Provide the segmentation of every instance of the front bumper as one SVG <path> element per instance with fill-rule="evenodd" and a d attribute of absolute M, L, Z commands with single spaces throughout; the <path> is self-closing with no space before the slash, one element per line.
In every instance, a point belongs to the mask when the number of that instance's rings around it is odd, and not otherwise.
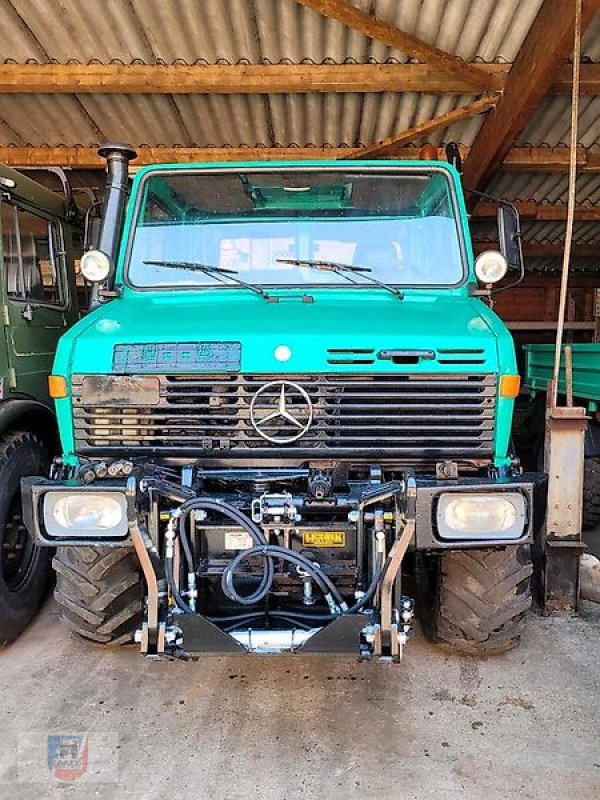
<path fill-rule="evenodd" d="M 538 474 L 527 474 L 514 478 L 501 478 L 494 480 L 482 478 L 465 478 L 449 481 L 442 481 L 416 477 L 416 523 L 413 547 L 418 550 L 443 550 L 515 545 L 531 542 L 544 514 L 546 494 L 546 477 Z M 519 493 L 524 497 L 525 521 L 522 536 L 510 539 L 489 537 L 446 540 L 440 534 L 436 520 L 437 508 L 441 495 L 460 494 L 478 494 L 499 495 L 506 493 Z M 59 481 L 36 477 L 22 478 L 22 496 L 24 521 L 31 535 L 39 545 L 52 547 L 61 546 L 91 546 L 121 547 L 132 545 L 130 529 L 121 537 L 106 537 L 97 532 L 68 536 L 51 536 L 44 523 L 43 503 L 45 495 L 50 491 L 67 493 L 114 492 L 125 495 L 127 502 L 127 514 L 130 525 L 138 519 L 138 499 L 139 485 L 133 477 L 126 480 L 100 480 L 93 484 L 86 484 L 72 479 Z M 187 498 L 183 494 L 181 501 Z"/>

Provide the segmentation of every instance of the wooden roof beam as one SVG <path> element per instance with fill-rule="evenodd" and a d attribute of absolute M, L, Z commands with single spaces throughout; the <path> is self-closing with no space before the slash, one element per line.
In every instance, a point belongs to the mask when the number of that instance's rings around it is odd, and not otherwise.
<path fill-rule="evenodd" d="M 430 120 L 418 124 L 402 132 L 389 137 L 376 144 L 363 149 L 351 157 L 363 159 L 371 158 L 394 157 L 400 148 L 423 138 L 435 131 L 455 123 L 475 116 L 494 107 L 500 98 L 498 94 L 484 96 L 473 102 L 457 108 Z"/>
<path fill-rule="evenodd" d="M 289 160 L 360 158 L 365 152 L 365 148 L 347 147 L 204 147 L 134 147 L 138 154 L 133 166 L 160 163 Z M 5 146 L 0 148 L 0 162 L 15 167 L 40 167 L 59 166 L 80 169 L 95 169 L 104 167 L 104 161 L 97 154 L 95 147 L 22 147 Z M 507 157 L 506 167 L 511 169 L 562 172 L 568 171 L 568 148 L 514 148 Z M 579 172 L 600 174 L 600 154 L 586 154 L 582 150 L 579 165 Z M 396 147 L 394 151 L 394 157 L 401 160 L 419 159 L 419 147 Z M 438 148 L 438 159 L 445 160 L 444 148 Z M 469 148 L 460 148 L 464 158 L 468 156 Z"/>
<path fill-rule="evenodd" d="M 546 222 L 551 221 L 566 221 L 567 215 L 567 203 L 554 205 L 546 204 L 540 204 L 533 202 L 515 202 L 514 204 L 517 209 L 522 220 Z M 489 219 L 495 219 L 497 214 L 497 207 L 495 203 L 480 201 L 470 216 L 473 221 Z M 581 205 L 575 207 L 575 221 L 581 221 L 600 222 L 600 206 L 586 205 Z"/>
<path fill-rule="evenodd" d="M 403 31 L 391 24 L 380 20 L 372 14 L 368 14 L 345 0 L 295 0 L 300 4 L 328 18 L 336 20 L 346 26 L 374 40 L 381 42 L 394 49 L 437 68 L 445 73 L 462 79 L 475 92 L 492 88 L 500 90 L 502 83 L 500 77 L 489 75 L 483 76 L 482 71 L 451 55 Z"/>
<path fill-rule="evenodd" d="M 445 95 L 465 95 L 473 92 L 472 84 L 428 64 L 404 63 L 388 64 L 292 64 L 240 65 L 85 64 L 0 64 L 0 94 L 201 94 L 272 94 L 417 92 Z M 582 64 L 581 69 L 580 94 L 600 95 L 600 64 Z M 571 67 L 565 64 L 551 90 L 555 94 L 571 94 Z M 505 80 L 511 64 L 479 64 L 471 66 L 481 72 Z"/>
<path fill-rule="evenodd" d="M 562 0 L 544 0 L 509 73 L 500 102 L 484 122 L 472 146 L 464 167 L 464 183 L 470 189 L 485 190 L 507 155 L 515 140 L 525 127 L 543 97 L 550 89 L 557 75 L 560 66 L 572 51 L 575 11 L 575 3 Z M 585 0 L 582 13 L 582 36 L 600 6 L 600 0 Z"/>
<path fill-rule="evenodd" d="M 523 242 L 523 252 L 525 258 L 562 258 L 564 251 L 564 242 L 554 242 L 550 243 L 542 242 Z M 600 242 L 598 243 L 573 243 L 570 255 L 574 258 L 588 258 L 598 260 L 600 267 Z M 477 255 L 485 250 L 494 249 L 498 249 L 498 243 L 494 242 L 490 242 L 474 241 L 474 250 Z"/>

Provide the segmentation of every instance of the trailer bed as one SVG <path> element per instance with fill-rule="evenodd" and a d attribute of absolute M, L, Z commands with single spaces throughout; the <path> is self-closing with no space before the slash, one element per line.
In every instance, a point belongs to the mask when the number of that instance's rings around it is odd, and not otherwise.
<path fill-rule="evenodd" d="M 572 350 L 573 378 L 573 395 L 581 400 L 600 403 L 600 342 L 596 343 L 576 343 L 571 345 Z M 524 386 L 532 391 L 546 391 L 548 380 L 552 378 L 555 350 L 554 345 L 546 344 L 530 344 L 523 347 L 526 355 Z M 559 392 L 565 394 L 565 387 L 564 348 L 563 347 L 559 380 Z"/>

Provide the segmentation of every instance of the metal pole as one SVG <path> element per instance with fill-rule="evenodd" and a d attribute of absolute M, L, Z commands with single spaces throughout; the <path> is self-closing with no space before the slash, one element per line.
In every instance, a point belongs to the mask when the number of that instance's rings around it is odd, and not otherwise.
<path fill-rule="evenodd" d="M 569 185 L 568 202 L 565 243 L 563 258 L 560 293 L 554 364 L 552 395 L 552 405 L 556 406 L 557 400 L 562 346 L 568 286 L 569 269 L 575 208 L 575 200 L 578 128 L 579 90 L 581 37 L 581 22 L 582 0 L 574 0 L 575 8 L 572 99 L 570 150 Z"/>

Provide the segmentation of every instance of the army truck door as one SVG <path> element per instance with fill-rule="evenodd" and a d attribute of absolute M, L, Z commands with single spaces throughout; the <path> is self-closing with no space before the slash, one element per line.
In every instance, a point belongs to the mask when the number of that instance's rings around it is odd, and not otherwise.
<path fill-rule="evenodd" d="M 40 399 L 47 397 L 46 381 L 51 369 L 58 339 L 72 321 L 70 291 L 66 270 L 64 230 L 60 222 L 39 210 L 20 205 L 4 197 L 0 202 L 3 259 L 2 282 L 2 321 L 6 338 L 9 373 L 2 379 L 1 396 L 6 397 L 11 393 L 26 395 Z"/>

